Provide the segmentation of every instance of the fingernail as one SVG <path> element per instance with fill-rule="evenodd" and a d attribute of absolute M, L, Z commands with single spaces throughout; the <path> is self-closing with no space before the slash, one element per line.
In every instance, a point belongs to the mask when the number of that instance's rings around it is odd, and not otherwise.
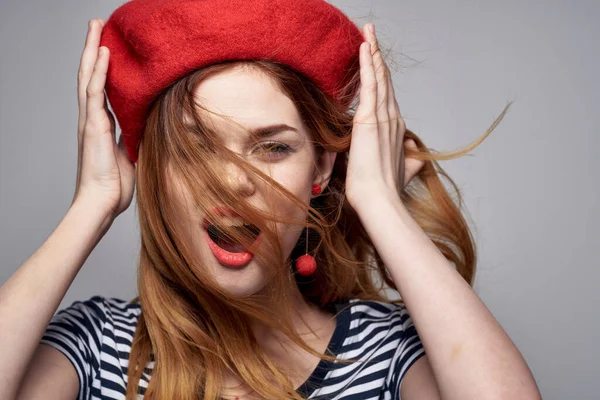
<path fill-rule="evenodd" d="M 371 23 L 369 26 L 369 31 L 370 29 L 371 33 L 375 33 L 375 29 L 374 24 Z"/>

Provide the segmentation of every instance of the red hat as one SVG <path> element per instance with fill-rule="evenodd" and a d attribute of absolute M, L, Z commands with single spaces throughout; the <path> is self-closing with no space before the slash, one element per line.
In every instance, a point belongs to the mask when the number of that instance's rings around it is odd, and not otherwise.
<path fill-rule="evenodd" d="M 132 163 L 137 161 L 138 145 L 152 101 L 168 86 L 180 78 L 197 69 L 220 61 L 242 59 L 266 59 L 284 64 L 308 77 L 329 96 L 339 101 L 339 90 L 350 76 L 349 69 L 358 66 L 359 48 L 364 39 L 361 31 L 342 11 L 322 0 L 132 0 L 121 6 L 112 13 L 103 28 L 100 45 L 108 47 L 111 53 L 106 84 L 106 93 L 124 136 L 124 143 Z"/>

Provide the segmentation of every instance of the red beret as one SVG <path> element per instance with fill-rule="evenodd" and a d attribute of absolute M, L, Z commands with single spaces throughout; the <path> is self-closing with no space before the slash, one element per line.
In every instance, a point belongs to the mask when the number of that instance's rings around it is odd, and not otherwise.
<path fill-rule="evenodd" d="M 276 61 L 286 65 L 308 77 L 329 96 L 335 100 L 339 98 L 338 89 L 346 83 L 350 66 L 358 62 L 360 44 L 364 41 L 361 30 L 340 10 L 323 0 L 131 0 L 112 12 L 103 29 L 100 45 L 108 47 L 111 53 L 106 84 L 106 94 L 124 135 L 124 143 L 132 163 L 137 161 L 137 149 L 150 105 L 162 90 L 180 78 L 197 69 L 223 60 L 262 59 Z"/>

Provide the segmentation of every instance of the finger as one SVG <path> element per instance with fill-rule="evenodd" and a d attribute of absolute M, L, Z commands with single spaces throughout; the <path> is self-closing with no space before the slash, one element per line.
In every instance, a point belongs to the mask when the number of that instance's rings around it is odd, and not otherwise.
<path fill-rule="evenodd" d="M 78 135 L 80 136 L 82 132 L 85 119 L 85 96 L 82 96 L 82 84 L 87 74 L 86 67 L 84 67 L 84 63 L 86 51 L 90 42 L 91 32 L 91 19 L 88 23 L 88 28 L 85 42 L 81 57 L 77 76 L 77 95 L 79 112 L 78 131 Z"/>
<path fill-rule="evenodd" d="M 370 44 L 366 41 L 361 44 L 359 53 L 360 67 L 360 86 L 359 103 L 353 120 L 352 137 L 351 139 L 349 169 L 354 168 L 359 174 L 366 171 L 364 166 L 369 166 L 374 169 L 377 165 L 381 166 L 381 153 L 379 143 L 376 111 L 375 109 L 377 93 L 377 84 L 373 69 Z"/>
<path fill-rule="evenodd" d="M 404 136 L 406 129 L 406 124 L 400 112 L 399 106 L 395 94 L 395 92 L 391 74 L 386 64 L 386 66 L 388 72 L 387 76 L 388 94 L 389 94 L 388 101 L 388 107 L 387 105 L 390 120 L 392 124 L 392 129 L 391 139 L 394 158 L 393 162 L 396 167 L 402 162 L 401 154 L 402 150 L 402 144 L 404 141 Z"/>
<path fill-rule="evenodd" d="M 421 171 L 425 164 L 425 160 L 421 160 L 409 157 L 405 157 L 404 178 L 404 187 L 406 187 L 415 176 Z M 418 150 L 418 147 L 416 143 L 413 139 L 406 139 L 404 142 L 404 147 L 407 148 Z"/>
<path fill-rule="evenodd" d="M 106 91 L 104 91 L 104 109 L 106 113 L 109 118 L 111 126 L 111 133 L 116 142 L 116 124 L 115 119 L 112 113 L 109 109 L 108 100 L 106 93 Z"/>
<path fill-rule="evenodd" d="M 406 128 L 405 122 L 402 117 L 395 93 L 391 72 L 388 65 L 384 60 L 383 65 L 385 70 L 387 94 L 387 105 L 388 115 L 390 122 L 390 136 L 392 160 L 392 164 L 397 171 L 403 161 L 403 149 L 402 145 Z"/>
<path fill-rule="evenodd" d="M 97 59 L 98 48 L 100 41 L 100 26 L 96 20 L 91 20 L 89 23 L 89 27 L 84 48 L 80 61 L 80 65 L 78 73 L 78 99 L 80 115 L 81 129 L 85 121 L 86 109 L 86 102 L 87 98 L 86 91 L 88 85 Z"/>
<path fill-rule="evenodd" d="M 389 69 L 386 64 L 387 71 L 388 83 L 388 112 L 391 117 L 401 117 L 401 113 L 397 101 L 396 97 L 395 90 L 393 83 L 391 71 Z"/>
<path fill-rule="evenodd" d="M 370 23 L 365 26 L 367 33 L 366 32 L 367 39 L 370 43 L 374 69 L 377 82 L 377 112 L 378 120 L 380 123 L 388 121 L 387 103 L 388 99 L 387 87 L 386 66 L 381 53 L 373 24 Z"/>
<path fill-rule="evenodd" d="M 362 42 L 360 49 L 360 82 L 361 86 L 359 98 L 359 104 L 355 116 L 355 122 L 363 123 L 367 123 L 375 125 L 377 123 L 376 110 L 375 111 L 377 95 L 377 83 L 373 68 L 373 61 L 371 55 L 370 43 L 366 42 Z M 372 128 L 376 129 L 376 125 Z"/>
<path fill-rule="evenodd" d="M 106 113 L 109 119 L 110 123 L 110 131 L 114 142 L 116 142 L 116 123 L 114 115 L 107 109 L 106 108 Z M 105 91 L 104 96 L 106 99 L 106 93 Z"/>
<path fill-rule="evenodd" d="M 378 123 L 379 141 L 381 156 L 381 161 L 384 168 L 384 173 L 391 183 L 397 179 L 395 149 L 394 137 L 396 133 L 396 126 L 391 124 L 388 112 L 388 96 L 387 67 L 383 59 L 375 32 L 374 24 L 370 23 L 365 25 L 367 40 L 370 42 L 375 76 L 377 81 L 377 91 L 376 110 Z"/>
<path fill-rule="evenodd" d="M 398 166 L 400 161 L 402 148 L 398 145 L 403 141 L 401 137 L 403 134 L 399 126 L 399 116 L 394 105 L 396 101 L 390 72 L 387 64 L 385 64 L 386 74 L 386 83 L 388 96 L 387 101 L 385 106 L 388 112 L 388 117 L 390 120 L 390 136 L 392 159 L 392 164 L 396 169 Z"/>
<path fill-rule="evenodd" d="M 97 58 L 97 51 L 99 46 L 100 40 L 101 26 L 97 20 L 93 19 L 89 21 L 85 44 L 80 60 L 80 64 L 78 72 L 78 81 L 80 89 L 79 93 L 85 95 L 85 89 L 90 78 Z M 85 101 L 85 96 L 83 98 Z"/>
<path fill-rule="evenodd" d="M 93 126 L 97 126 L 106 123 L 106 131 L 110 130 L 110 121 L 107 121 L 108 117 L 104 104 L 105 101 L 104 90 L 106 79 L 106 75 L 108 67 L 109 51 L 107 47 L 101 46 L 98 51 L 99 55 L 94 67 L 90 81 L 86 89 L 86 103 L 87 123 Z"/>
<path fill-rule="evenodd" d="M 96 37 L 96 25 L 93 19 L 88 22 L 88 28 L 85 42 L 80 61 L 77 77 L 78 117 L 77 138 L 78 136 L 78 151 L 77 172 L 75 193 L 77 193 L 80 179 L 83 142 L 83 135 L 86 118 L 86 96 L 85 91 L 89 81 L 95 62 L 95 56 L 96 52 L 94 50 L 97 46 L 98 39 Z"/>
<path fill-rule="evenodd" d="M 130 162 L 132 161 L 129 158 L 128 152 L 126 148 L 125 142 L 125 138 L 123 132 L 120 133 L 118 141 L 117 146 L 120 152 L 125 155 L 125 157 L 129 163 Z"/>

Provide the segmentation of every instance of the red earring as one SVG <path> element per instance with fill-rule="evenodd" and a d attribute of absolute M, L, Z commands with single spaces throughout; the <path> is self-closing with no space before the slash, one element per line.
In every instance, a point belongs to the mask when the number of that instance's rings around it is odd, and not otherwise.
<path fill-rule="evenodd" d="M 308 254 L 308 227 L 306 230 L 306 254 L 299 257 L 296 261 L 296 268 L 299 274 L 303 276 L 310 276 L 315 272 L 316 268 L 316 260 L 312 256 Z"/>
<path fill-rule="evenodd" d="M 315 272 L 316 268 L 316 260 L 312 256 L 308 254 L 308 226 L 306 229 L 306 254 L 299 257 L 296 261 L 296 269 L 300 275 L 305 276 L 310 276 Z M 312 184 L 312 194 L 316 195 L 321 193 L 322 190 L 321 186 L 317 184 Z"/>

